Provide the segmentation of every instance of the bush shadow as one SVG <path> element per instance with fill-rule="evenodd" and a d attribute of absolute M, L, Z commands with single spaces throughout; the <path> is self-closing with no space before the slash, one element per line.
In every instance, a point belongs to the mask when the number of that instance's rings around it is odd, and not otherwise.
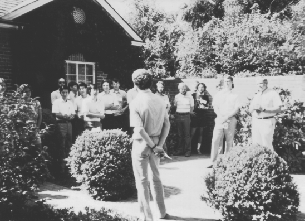
<path fill-rule="evenodd" d="M 165 220 L 169 220 L 182 221 L 219 221 L 219 219 L 213 219 L 197 218 L 190 218 L 186 217 L 174 216 L 170 215 L 170 217 Z"/>
<path fill-rule="evenodd" d="M 51 200 L 56 199 L 67 199 L 68 197 L 63 195 L 59 195 L 53 194 L 55 195 L 49 194 L 38 194 L 39 198 L 42 199 L 46 200 L 53 199 Z"/>

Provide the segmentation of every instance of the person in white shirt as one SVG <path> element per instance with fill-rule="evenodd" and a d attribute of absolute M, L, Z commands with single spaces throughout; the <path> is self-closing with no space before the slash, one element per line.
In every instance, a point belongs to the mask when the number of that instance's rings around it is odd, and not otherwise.
<path fill-rule="evenodd" d="M 77 131 L 77 135 L 81 135 L 85 128 L 89 127 L 87 122 L 88 118 L 86 118 L 87 113 L 88 115 L 89 110 L 88 103 L 90 102 L 91 98 L 92 97 L 87 94 L 87 85 L 83 82 L 79 84 L 79 88 L 80 96 L 76 98 L 77 116 L 79 120 L 78 119 Z"/>
<path fill-rule="evenodd" d="M 186 158 L 187 157 L 190 157 L 191 153 L 191 149 L 190 128 L 190 115 L 195 113 L 193 112 L 194 106 L 194 101 L 193 97 L 186 93 L 187 87 L 184 83 L 180 83 L 178 86 L 179 92 L 180 93 L 175 96 L 174 105 L 176 109 L 175 117 L 178 129 L 179 139 L 179 144 L 178 148 L 176 152 L 174 152 L 174 155 L 180 155 L 184 154 Z"/>
<path fill-rule="evenodd" d="M 129 106 L 127 103 L 127 93 L 123 90 L 120 89 L 120 83 L 119 79 L 114 78 L 112 81 L 112 88 L 114 88 L 110 90 L 110 93 L 113 93 L 116 97 L 119 104 L 119 108 L 117 112 L 114 116 L 115 116 L 116 120 L 120 125 L 119 124 L 119 128 L 122 128 L 123 131 L 128 131 L 129 127 L 129 123 L 128 118 L 129 118 L 128 107 Z"/>
<path fill-rule="evenodd" d="M 102 121 L 103 129 L 115 129 L 120 128 L 120 124 L 115 116 L 120 110 L 120 106 L 118 101 L 116 95 L 110 92 L 110 88 L 111 82 L 110 80 L 106 80 L 102 81 L 102 86 L 103 90 L 102 92 L 98 94 L 98 99 L 102 100 L 105 106 L 105 117 Z"/>
<path fill-rule="evenodd" d="M 233 82 L 233 78 L 230 76 L 226 76 L 224 79 L 224 89 L 219 92 L 214 98 L 213 103 L 214 111 L 217 116 L 215 120 L 215 124 L 213 132 L 212 144 L 211 157 L 211 162 L 214 163 L 217 159 L 219 152 L 219 148 L 223 141 L 223 136 L 225 136 L 226 144 L 225 154 L 228 153 L 233 146 L 233 142 L 235 130 L 237 122 L 235 116 L 239 110 L 240 106 L 238 95 L 233 91 L 234 86 Z M 208 168 L 212 168 L 211 164 Z"/>
<path fill-rule="evenodd" d="M 66 85 L 66 80 L 64 78 L 60 78 L 58 81 L 58 86 L 60 87 L 56 90 L 51 93 L 51 104 L 53 104 L 55 100 L 61 98 L 60 90 L 59 88 L 63 86 Z"/>
<path fill-rule="evenodd" d="M 91 94 L 90 99 L 88 102 L 88 114 L 87 112 L 86 117 L 87 125 L 88 129 L 97 128 L 98 128 L 102 129 L 102 125 L 100 121 L 105 118 L 105 107 L 103 101 L 97 98 L 98 93 L 98 89 L 96 84 L 91 84 Z"/>
<path fill-rule="evenodd" d="M 59 158 L 61 165 L 62 172 L 66 172 L 66 165 L 64 161 L 64 159 L 68 157 L 69 152 L 72 145 L 72 127 L 71 120 L 74 119 L 75 115 L 75 108 L 71 101 L 70 102 L 67 98 L 68 94 L 68 87 L 63 85 L 60 89 L 61 98 L 55 100 L 52 106 L 52 111 L 56 116 L 57 123 L 59 131 L 60 159 Z"/>
<path fill-rule="evenodd" d="M 168 113 L 170 108 L 170 104 L 169 97 L 165 94 L 164 93 L 164 82 L 162 81 L 158 81 L 156 85 L 156 89 L 157 89 L 155 94 L 159 96 L 160 96 L 161 99 L 164 100 L 164 101 L 166 105 L 166 109 Z"/>
<path fill-rule="evenodd" d="M 272 146 L 274 132 L 276 121 L 274 117 L 276 114 L 281 112 L 282 102 L 280 97 L 278 93 L 274 90 L 268 88 L 268 80 L 263 78 L 259 78 L 256 80 L 259 89 L 258 93 L 255 95 L 249 107 L 249 112 L 252 113 L 252 143 L 267 147 L 273 150 L 273 144 Z"/>

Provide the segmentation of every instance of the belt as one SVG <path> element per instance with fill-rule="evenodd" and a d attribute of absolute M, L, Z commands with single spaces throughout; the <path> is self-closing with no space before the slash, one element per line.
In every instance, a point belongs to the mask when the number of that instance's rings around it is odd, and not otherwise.
<path fill-rule="evenodd" d="M 268 117 L 256 118 L 259 119 L 269 119 L 274 118 L 274 116 L 270 116 Z"/>
<path fill-rule="evenodd" d="M 70 120 L 58 120 L 55 122 L 60 123 L 70 123 Z"/>
<path fill-rule="evenodd" d="M 181 115 L 189 115 L 191 113 L 182 113 L 176 112 L 176 114 Z"/>

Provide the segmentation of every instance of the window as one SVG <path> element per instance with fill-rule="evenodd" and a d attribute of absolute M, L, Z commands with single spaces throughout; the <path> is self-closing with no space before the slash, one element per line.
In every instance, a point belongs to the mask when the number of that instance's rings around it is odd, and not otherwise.
<path fill-rule="evenodd" d="M 66 64 L 66 80 L 68 84 L 70 81 L 74 81 L 78 83 L 83 82 L 87 84 L 87 85 L 90 84 L 95 83 L 95 63 L 93 62 L 86 62 L 72 61 L 68 61 L 67 59 Z"/>

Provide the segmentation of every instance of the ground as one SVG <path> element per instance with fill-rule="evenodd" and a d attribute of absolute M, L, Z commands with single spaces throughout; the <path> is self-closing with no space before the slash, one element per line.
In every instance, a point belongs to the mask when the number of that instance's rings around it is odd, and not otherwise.
<path fill-rule="evenodd" d="M 188 158 L 186 157 L 173 157 L 173 160 L 162 160 L 160 168 L 160 171 L 163 183 L 165 187 L 165 203 L 167 208 L 167 212 L 172 216 L 172 220 L 199 221 L 213 221 L 218 220 L 222 217 L 218 212 L 207 206 L 205 202 L 201 201 L 200 197 L 206 190 L 203 177 L 212 170 L 207 168 L 209 163 L 209 159 L 207 155 L 194 155 Z M 45 183 L 38 192 L 39 198 L 47 199 L 47 203 L 54 206 L 56 208 L 66 208 L 73 207 L 75 211 L 82 210 L 86 207 L 97 209 L 103 207 L 114 210 L 121 214 L 133 217 L 139 217 L 139 211 L 137 202 L 135 198 L 131 198 L 125 201 L 113 202 L 98 201 L 94 200 L 84 191 L 78 190 L 74 190 L 50 183 Z M 298 221 L 305 220 L 305 175 L 293 175 L 294 180 L 297 184 L 300 192 L 300 212 L 298 217 Z"/>

